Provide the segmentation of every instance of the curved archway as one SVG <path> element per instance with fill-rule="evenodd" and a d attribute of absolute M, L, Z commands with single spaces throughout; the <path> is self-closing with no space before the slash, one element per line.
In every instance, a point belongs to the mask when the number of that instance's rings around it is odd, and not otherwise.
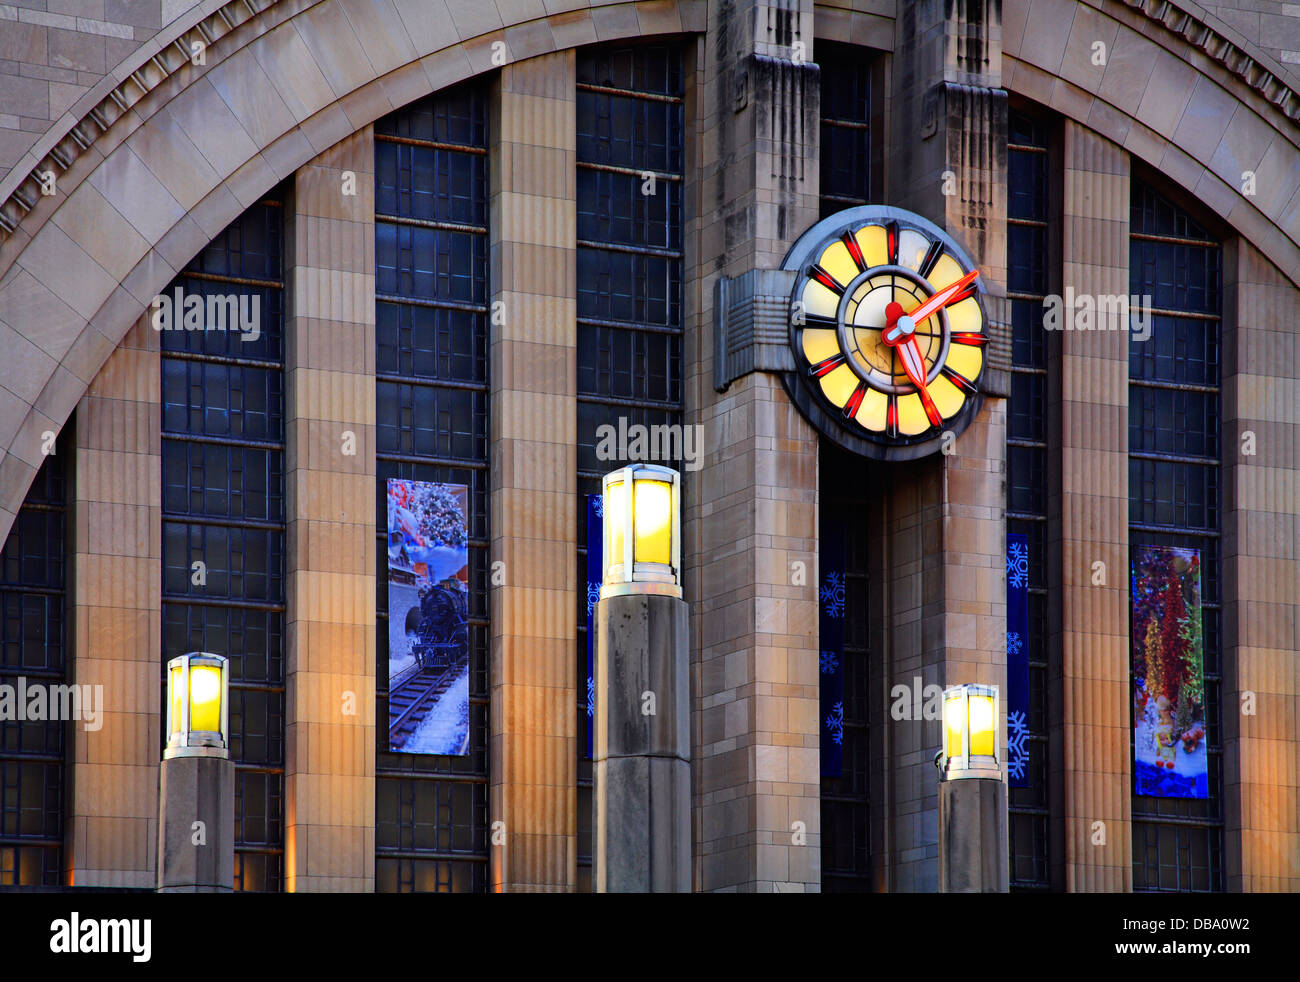
<path fill-rule="evenodd" d="M 444 8 L 399 0 L 302 0 L 273 3 L 244 19 L 208 48 L 205 65 L 177 64 L 169 75 L 157 56 L 161 35 L 141 50 L 145 65 L 116 82 L 138 86 L 138 95 L 59 176 L 60 194 L 37 201 L 0 247 L 0 342 L 9 358 L 16 391 L 0 388 L 0 532 L 6 532 L 41 462 L 43 433 L 59 431 L 106 360 L 158 291 L 215 235 L 269 189 L 344 137 L 400 106 L 503 64 L 595 42 L 705 30 L 704 0 L 628 0 L 607 4 L 581 0 L 563 12 L 505 21 L 494 5 L 452 0 Z M 195 9 L 199 20 L 221 5 L 210 1 Z"/>

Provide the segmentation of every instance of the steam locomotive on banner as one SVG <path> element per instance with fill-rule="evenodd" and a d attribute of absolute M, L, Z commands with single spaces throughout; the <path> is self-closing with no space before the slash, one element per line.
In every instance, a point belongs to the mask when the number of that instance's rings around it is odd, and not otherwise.
<path fill-rule="evenodd" d="M 467 590 L 455 580 L 450 587 L 425 581 L 419 588 L 419 604 L 410 608 L 406 615 L 405 631 L 411 646 L 410 650 L 421 671 L 442 672 L 468 660 L 468 613 Z"/>

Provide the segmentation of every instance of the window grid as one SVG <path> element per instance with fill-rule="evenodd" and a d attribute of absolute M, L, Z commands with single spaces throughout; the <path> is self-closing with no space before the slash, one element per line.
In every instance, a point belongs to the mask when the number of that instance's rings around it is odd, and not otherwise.
<path fill-rule="evenodd" d="M 598 427 L 626 418 L 628 425 L 680 424 L 682 405 L 682 322 L 681 318 L 683 139 L 683 81 L 680 52 L 668 45 L 639 45 L 580 52 L 577 65 L 578 371 L 578 583 L 587 582 L 587 495 L 600 493 L 600 476 L 619 464 L 596 457 Z M 592 763 L 586 756 L 585 735 L 578 740 L 578 876 L 580 893 L 592 890 Z M 576 701 L 581 734 L 585 733 L 587 656 L 586 590 L 578 593 Z"/>
<path fill-rule="evenodd" d="M 1007 463 L 1007 532 L 1026 534 L 1029 546 L 1029 623 L 1026 643 L 1029 669 L 1028 787 L 1009 789 L 1009 841 L 1010 883 L 1013 890 L 1044 890 L 1050 888 L 1047 689 L 1048 685 L 1046 524 L 1047 492 L 1046 388 L 1048 364 L 1042 327 L 1042 302 L 1048 291 L 1047 242 L 1050 218 L 1048 188 L 1049 167 L 1047 127 L 1027 115 L 1012 110 L 1009 121 L 1008 162 L 1008 295 L 1011 307 L 1013 356 L 1008 414 Z"/>
<path fill-rule="evenodd" d="M 66 683 L 66 462 L 69 441 L 59 438 L 52 453 L 46 457 L 14 521 L 0 557 L 0 683 L 17 686 L 19 676 L 40 684 Z M 0 721 L 0 887 L 62 885 L 65 728 L 63 721 Z"/>
<path fill-rule="evenodd" d="M 1137 178 L 1131 186 L 1130 293 L 1150 297 L 1157 311 L 1148 341 L 1130 341 L 1129 430 L 1130 550 L 1146 545 L 1194 547 L 1201 553 L 1202 634 L 1209 797 L 1205 801 L 1132 795 L 1133 843 L 1133 887 L 1135 891 L 1207 892 L 1224 890 L 1223 846 L 1222 673 L 1221 469 L 1220 326 L 1222 291 L 1221 244 L 1184 211 Z"/>
<path fill-rule="evenodd" d="M 387 480 L 397 478 L 466 485 L 469 489 L 470 752 L 466 757 L 388 753 L 386 723 L 381 723 L 376 750 L 376 892 L 485 892 L 489 889 L 488 844 L 489 719 L 488 520 L 488 177 L 486 93 L 480 86 L 464 85 L 425 98 L 376 122 L 376 281 L 377 467 L 377 719 L 388 719 Z"/>
<path fill-rule="evenodd" d="M 818 41 L 818 58 L 821 80 L 820 161 L 820 217 L 869 202 L 871 182 L 871 61 L 862 48 Z"/>
<path fill-rule="evenodd" d="M 278 892 L 283 889 L 285 714 L 284 634 L 285 582 L 283 299 L 283 188 L 249 209 L 200 253 L 167 289 L 205 296 L 237 296 L 241 304 L 257 302 L 258 337 L 217 330 L 161 332 L 163 520 L 162 612 L 164 695 L 166 660 L 186 652 L 207 651 L 230 658 L 230 755 L 235 764 L 235 890 Z M 192 564 L 204 562 L 201 583 Z"/>
<path fill-rule="evenodd" d="M 872 891 L 870 797 L 871 755 L 870 732 L 870 601 L 869 512 L 860 496 L 862 460 L 822 440 L 819 452 L 821 499 L 820 542 L 832 535 L 843 536 L 845 594 L 842 661 L 843 683 L 842 776 L 820 778 L 821 846 L 821 888 L 824 893 Z"/>

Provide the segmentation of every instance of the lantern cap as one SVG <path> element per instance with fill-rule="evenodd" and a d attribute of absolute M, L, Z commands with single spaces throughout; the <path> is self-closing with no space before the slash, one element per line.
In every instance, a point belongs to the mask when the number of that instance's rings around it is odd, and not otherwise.
<path fill-rule="evenodd" d="M 166 679 L 166 705 L 167 743 L 163 753 L 164 760 L 180 757 L 209 757 L 228 758 L 229 660 L 224 656 L 203 652 L 191 652 L 170 659 L 167 664 Z"/>
<path fill-rule="evenodd" d="M 1000 745 L 1000 699 L 998 686 L 977 683 L 966 683 L 945 688 L 943 700 L 943 746 L 934 760 L 945 780 L 977 778 L 1002 780 Z"/>
<path fill-rule="evenodd" d="M 600 597 L 636 594 L 655 594 L 681 598 L 680 521 L 680 474 L 672 468 L 651 463 L 631 463 L 605 475 L 602 480 L 603 530 L 603 573 Z"/>

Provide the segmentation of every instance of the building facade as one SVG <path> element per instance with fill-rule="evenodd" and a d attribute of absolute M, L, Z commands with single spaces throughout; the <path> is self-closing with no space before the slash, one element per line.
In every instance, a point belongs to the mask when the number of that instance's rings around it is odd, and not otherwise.
<path fill-rule="evenodd" d="M 0 719 L 0 885 L 154 887 L 164 663 L 179 653 L 207 650 L 231 658 L 231 755 L 236 763 L 236 889 L 271 891 L 586 891 L 592 886 L 592 768 L 589 741 L 589 502 L 603 474 L 640 453 L 608 434 L 666 426 L 680 437 L 665 461 L 683 471 L 682 576 L 690 613 L 693 887 L 699 891 L 934 891 L 938 883 L 937 719 L 924 708 L 938 687 L 1023 679 L 1023 709 L 999 722 L 1019 761 L 1008 807 L 1010 887 L 1057 892 L 1300 890 L 1300 344 L 1300 17 L 1291 5 L 1251 0 L 1012 0 L 964 4 L 883 0 L 497 0 L 155 0 L 133 4 L 0 3 L 0 510 L 1 683 L 101 687 L 96 721 Z M 928 221 L 978 269 L 984 340 L 964 427 L 904 452 L 864 452 L 800 400 L 791 345 L 790 250 L 813 225 L 881 206 Z M 389 607 L 392 480 L 463 488 L 467 740 L 455 755 L 395 750 L 383 721 L 404 695 L 388 682 L 402 621 Z M 1150 794 L 1139 777 L 1135 731 L 1156 676 L 1134 677 L 1135 570 L 1152 546 L 1196 556 L 1196 718 L 1177 725 L 1203 766 L 1203 794 Z M 1024 545 L 1025 625 L 1008 644 L 1008 537 Z M 176 297 L 177 329 L 159 329 L 157 297 Z M 182 296 L 201 297 L 201 329 L 184 329 Z M 257 315 L 218 331 L 210 311 Z"/>

